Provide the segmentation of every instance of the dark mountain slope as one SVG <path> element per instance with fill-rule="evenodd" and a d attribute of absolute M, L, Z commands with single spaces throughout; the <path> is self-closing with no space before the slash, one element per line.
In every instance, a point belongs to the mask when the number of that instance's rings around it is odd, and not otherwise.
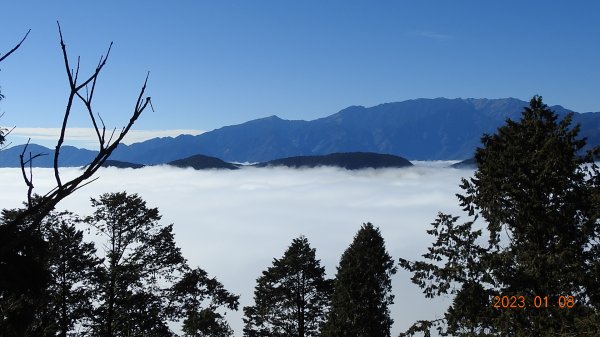
<path fill-rule="evenodd" d="M 120 161 L 114 160 L 106 160 L 102 166 L 103 167 L 127 168 L 130 168 L 137 169 L 145 167 L 145 165 L 127 162 Z"/>
<path fill-rule="evenodd" d="M 256 165 L 259 167 L 284 166 L 294 168 L 302 168 L 300 167 L 312 168 L 322 166 L 330 166 L 343 168 L 351 170 L 370 168 L 397 168 L 413 166 L 407 159 L 392 155 L 371 153 L 357 152 L 351 153 L 337 153 L 321 156 L 303 156 L 283 158 Z"/>
<path fill-rule="evenodd" d="M 184 159 L 176 160 L 166 164 L 169 165 L 182 168 L 186 168 L 190 167 L 198 170 L 203 169 L 225 169 L 234 170 L 240 168 L 233 164 L 225 162 L 217 158 L 201 155 L 195 155 Z"/>

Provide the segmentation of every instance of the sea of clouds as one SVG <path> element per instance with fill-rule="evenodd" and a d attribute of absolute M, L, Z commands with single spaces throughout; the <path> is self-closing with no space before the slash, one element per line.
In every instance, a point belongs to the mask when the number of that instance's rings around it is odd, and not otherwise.
<path fill-rule="evenodd" d="M 242 307 L 253 303 L 253 292 L 256 278 L 272 263 L 273 258 L 280 258 L 294 238 L 305 234 L 330 277 L 334 277 L 340 257 L 362 224 L 369 221 L 380 228 L 390 255 L 397 261 L 399 257 L 417 260 L 433 240 L 424 232 L 440 211 L 464 216 L 454 195 L 460 191 L 459 185 L 461 177 L 470 177 L 474 171 L 444 168 L 447 163 L 419 162 L 417 166 L 409 168 L 350 171 L 334 168 L 299 169 L 277 168 L 244 168 L 236 171 L 214 170 L 200 171 L 159 166 L 136 170 L 130 169 L 102 168 L 98 173 L 98 180 L 77 191 L 58 205 L 60 210 L 66 209 L 82 215 L 92 214 L 89 199 L 106 192 L 124 191 L 140 194 L 150 207 L 158 207 L 164 224 L 173 223 L 177 242 L 192 267 L 198 265 L 217 278 L 232 292 L 241 295 L 239 311 L 226 314 L 238 337 L 242 335 Z M 394 322 L 391 336 L 396 336 L 416 320 L 439 318 L 450 302 L 449 298 L 431 300 L 425 298 L 418 287 L 411 283 L 409 273 L 399 270 L 392 282 L 395 304 L 390 308 Z M 27 193 L 19 169 L 0 169 L 0 182 L 4 190 L 0 195 L 0 208 L 19 207 Z M 33 180 L 37 193 L 43 194 L 53 187 L 54 178 L 52 169 L 33 169 Z M 66 168 L 60 172 L 65 178 L 81 173 L 77 168 Z"/>

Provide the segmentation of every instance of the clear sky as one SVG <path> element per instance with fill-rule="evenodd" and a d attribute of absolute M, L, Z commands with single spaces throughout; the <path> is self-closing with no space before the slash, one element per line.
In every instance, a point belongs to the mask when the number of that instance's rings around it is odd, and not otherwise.
<path fill-rule="evenodd" d="M 600 111 L 600 1 L 571 1 L 446 1 L 311 1 L 242 1 L 12 1 L 3 3 L 0 12 L 0 53 L 6 53 L 31 27 L 32 31 L 22 48 L 1 64 L 0 83 L 5 99 L 0 104 L 0 111 L 5 113 L 0 122 L 30 132 L 36 128 L 54 128 L 59 127 L 66 100 L 66 79 L 55 20 L 60 21 L 72 62 L 80 55 L 84 75 L 91 72 L 112 40 L 114 44 L 106 69 L 100 78 L 96 105 L 108 126 L 120 127 L 126 123 L 146 71 L 150 71 L 149 90 L 156 112 L 146 112 L 135 127 L 147 137 L 155 130 L 177 130 L 208 130 L 272 115 L 287 119 L 311 120 L 332 114 L 350 105 L 368 106 L 416 98 L 457 97 L 493 98 L 514 97 L 527 100 L 534 94 L 543 95 L 547 104 L 559 104 L 579 112 Z M 90 127 L 80 108 L 70 125 L 74 127 Z"/>

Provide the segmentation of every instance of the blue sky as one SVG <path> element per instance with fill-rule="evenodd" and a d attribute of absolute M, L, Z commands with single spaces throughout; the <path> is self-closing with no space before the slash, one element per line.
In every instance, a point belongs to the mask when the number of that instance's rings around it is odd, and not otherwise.
<path fill-rule="evenodd" d="M 5 99 L 0 104 L 3 125 L 18 126 L 12 143 L 19 143 L 18 135 L 37 132 L 41 137 L 53 136 L 49 129 L 59 127 L 66 101 L 66 79 L 55 21 L 60 21 L 72 62 L 81 55 L 83 73 L 90 73 L 112 40 L 114 45 L 106 68 L 99 81 L 96 106 L 108 126 L 120 127 L 126 123 L 146 72 L 150 70 L 149 90 L 156 112 L 145 112 L 135 127 L 140 138 L 183 132 L 198 132 L 272 115 L 287 119 L 309 120 L 329 115 L 351 105 L 369 106 L 414 98 L 457 97 L 493 98 L 514 97 L 527 100 L 535 94 L 543 95 L 547 104 L 559 104 L 579 112 L 600 111 L 600 24 L 598 18 L 600 3 L 593 1 L 258 1 L 60 1 L 10 2 L 3 4 L 0 14 L 0 52 L 5 53 L 31 28 L 32 32 L 19 51 L 1 64 L 0 81 Z M 91 126 L 80 108 L 69 126 L 83 128 Z"/>

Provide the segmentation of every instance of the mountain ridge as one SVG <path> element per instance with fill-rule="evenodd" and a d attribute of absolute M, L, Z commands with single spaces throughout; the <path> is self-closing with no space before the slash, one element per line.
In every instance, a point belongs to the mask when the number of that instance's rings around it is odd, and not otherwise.
<path fill-rule="evenodd" d="M 199 154 L 216 157 L 228 162 L 263 162 L 287 157 L 321 155 L 339 152 L 367 152 L 392 154 L 412 160 L 461 160 L 471 158 L 483 134 L 494 132 L 507 118 L 518 119 L 527 102 L 512 98 L 500 99 L 460 99 L 435 98 L 431 99 L 418 99 L 380 104 L 372 107 L 350 106 L 331 115 L 309 121 L 299 120 L 284 120 L 274 115 L 220 128 L 194 136 L 190 135 L 156 138 L 128 145 L 121 144 L 109 159 L 146 165 L 166 163 Z M 600 112 L 574 113 L 572 122 L 581 124 L 581 136 L 586 137 L 591 145 L 600 145 Z M 571 111 L 559 105 L 550 107 L 562 118 Z M 0 152 L 0 166 L 6 167 L 9 161 L 4 157 L 11 148 Z M 18 155 L 13 151 L 12 165 L 18 162 Z M 89 152 L 81 152 L 89 157 Z"/>

